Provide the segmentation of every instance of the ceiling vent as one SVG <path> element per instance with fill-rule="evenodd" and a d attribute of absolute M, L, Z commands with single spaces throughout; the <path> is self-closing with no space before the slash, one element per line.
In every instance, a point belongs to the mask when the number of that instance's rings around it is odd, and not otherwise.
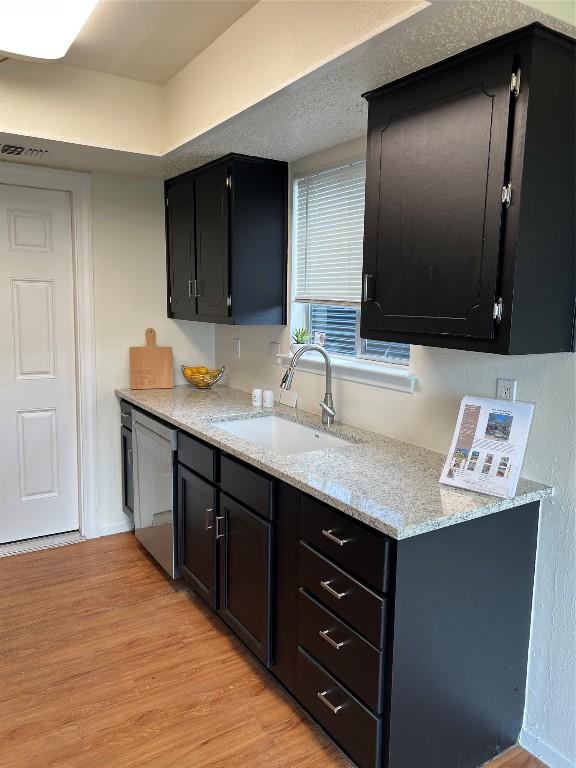
<path fill-rule="evenodd" d="M 27 147 L 19 145 L 3 144 L 0 149 L 0 154 L 9 155 L 13 155 L 25 157 L 41 157 L 49 153 L 47 149 L 31 147 Z"/>

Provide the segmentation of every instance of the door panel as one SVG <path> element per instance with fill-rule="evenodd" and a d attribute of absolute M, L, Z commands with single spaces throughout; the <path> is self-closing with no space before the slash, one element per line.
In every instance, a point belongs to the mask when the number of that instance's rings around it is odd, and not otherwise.
<path fill-rule="evenodd" d="M 12 280 L 12 301 L 15 355 L 15 374 L 17 379 L 55 378 L 54 312 L 54 282 L 42 280 Z"/>
<path fill-rule="evenodd" d="M 371 117 L 366 209 L 365 272 L 374 276 L 372 301 L 363 302 L 362 332 L 370 339 L 370 330 L 467 335 L 487 339 L 494 337 L 494 323 L 492 315 L 497 288 L 502 210 L 501 191 L 505 183 L 507 142 L 509 122 L 512 55 L 507 53 L 490 60 L 469 63 L 450 73 L 443 72 L 382 95 L 379 100 L 370 105 Z"/>
<path fill-rule="evenodd" d="M 179 464 L 178 471 L 178 507 L 181 527 L 182 557 L 182 574 L 193 586 L 195 590 L 212 608 L 216 608 L 216 541 L 215 537 L 216 491 L 214 487 Z"/>
<path fill-rule="evenodd" d="M 74 296 L 70 201 L 66 193 L 0 184 L 0 323 L 4 331 L 0 336 L 0 509 L 0 543 L 79 529 L 78 500 Z"/>
<path fill-rule="evenodd" d="M 170 284 L 169 289 L 171 301 L 170 306 L 171 312 L 181 316 L 193 317 L 196 313 L 196 301 L 194 297 L 193 282 L 196 276 L 195 272 L 194 211 L 194 184 L 193 179 L 187 179 L 173 185 L 167 191 L 168 209 L 168 215 L 169 276 Z"/>
<path fill-rule="evenodd" d="M 227 317 L 229 313 L 228 300 L 229 290 L 229 207 L 228 202 L 229 190 L 226 184 L 228 173 L 227 165 L 221 164 L 207 169 L 199 173 L 195 178 L 196 251 L 197 285 L 198 294 L 197 305 L 199 315 L 206 316 Z"/>
<path fill-rule="evenodd" d="M 220 614 L 224 620 L 266 666 L 270 663 L 269 641 L 270 637 L 270 574 L 271 524 L 229 498 L 224 494 L 220 494 L 219 532 L 220 554 Z"/>
<path fill-rule="evenodd" d="M 18 453 L 20 488 L 20 500 L 23 501 L 38 497 L 58 496 L 57 461 L 57 439 L 56 409 L 50 408 L 27 411 L 19 411 L 17 415 Z"/>

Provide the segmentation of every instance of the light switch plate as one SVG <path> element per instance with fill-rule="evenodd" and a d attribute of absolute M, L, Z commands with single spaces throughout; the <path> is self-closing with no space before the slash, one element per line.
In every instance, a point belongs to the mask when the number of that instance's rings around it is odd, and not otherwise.
<path fill-rule="evenodd" d="M 496 398 L 501 400 L 512 401 L 516 401 L 517 381 L 515 380 L 499 378 L 498 377 L 497 382 Z"/>
<path fill-rule="evenodd" d="M 233 341 L 233 359 L 238 361 L 241 357 L 241 352 L 240 339 L 238 338 L 234 338 Z"/>

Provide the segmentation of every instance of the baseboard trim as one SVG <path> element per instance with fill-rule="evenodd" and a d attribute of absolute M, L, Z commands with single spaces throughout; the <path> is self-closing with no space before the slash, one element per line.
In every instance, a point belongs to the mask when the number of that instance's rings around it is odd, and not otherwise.
<path fill-rule="evenodd" d="M 59 547 L 81 542 L 86 540 L 78 531 L 73 531 L 60 534 L 56 534 L 18 541 L 19 542 L 0 544 L 0 558 L 15 555 Z"/>
<path fill-rule="evenodd" d="M 98 527 L 95 538 L 103 536 L 112 535 L 119 533 L 127 532 L 133 530 L 134 526 L 133 522 L 127 518 L 124 522 L 116 523 Z"/>
<path fill-rule="evenodd" d="M 560 753 L 554 748 L 548 745 L 527 731 L 523 729 L 519 738 L 519 742 L 522 747 L 542 761 L 550 768 L 576 768 L 576 763 L 571 761 Z"/>

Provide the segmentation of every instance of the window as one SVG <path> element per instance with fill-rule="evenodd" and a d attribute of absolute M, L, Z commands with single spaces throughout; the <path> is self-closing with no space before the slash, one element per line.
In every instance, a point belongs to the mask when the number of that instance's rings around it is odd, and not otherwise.
<path fill-rule="evenodd" d="M 361 339 L 359 329 L 362 273 L 365 161 L 359 161 L 297 178 L 294 183 L 293 274 L 294 326 L 305 326 L 311 333 L 322 332 L 326 334 L 325 348 L 333 355 L 367 359 L 407 365 L 410 357 L 410 345 Z"/>

